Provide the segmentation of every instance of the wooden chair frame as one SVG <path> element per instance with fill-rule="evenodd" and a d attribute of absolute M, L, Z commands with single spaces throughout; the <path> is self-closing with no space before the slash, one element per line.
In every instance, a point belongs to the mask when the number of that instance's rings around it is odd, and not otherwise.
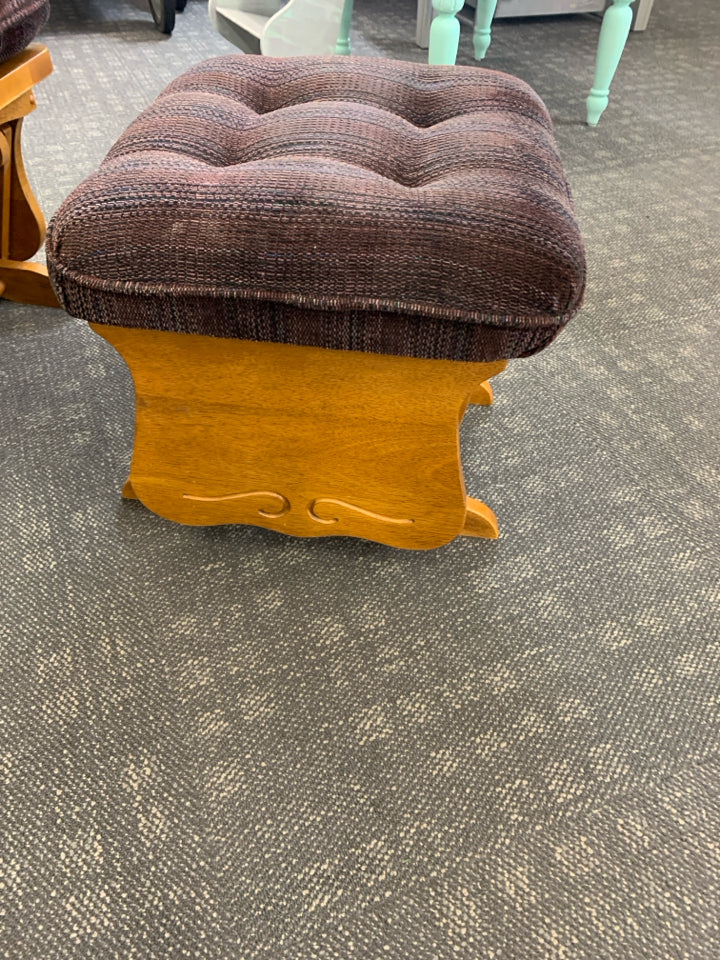
<path fill-rule="evenodd" d="M 49 75 L 53 68 L 49 52 L 44 45 L 33 44 L 0 66 L 0 166 L 2 173 L 2 186 L 0 192 L 0 296 L 17 302 L 55 307 L 59 305 L 48 279 L 47 269 L 42 264 L 27 262 L 41 247 L 45 233 L 45 220 L 28 181 L 22 157 L 21 138 L 23 118 L 37 107 L 33 86 Z"/>
<path fill-rule="evenodd" d="M 123 492 L 163 517 L 189 525 L 250 523 L 297 536 L 347 535 L 414 550 L 441 546 L 460 534 L 492 538 L 499 534 L 495 514 L 484 504 L 467 496 L 460 459 L 458 425 L 469 403 L 490 404 L 493 398 L 488 379 L 503 370 L 507 362 L 477 363 L 422 359 L 92 324 L 93 329 L 116 348 L 130 368 L 136 388 L 136 435 L 130 475 Z"/>

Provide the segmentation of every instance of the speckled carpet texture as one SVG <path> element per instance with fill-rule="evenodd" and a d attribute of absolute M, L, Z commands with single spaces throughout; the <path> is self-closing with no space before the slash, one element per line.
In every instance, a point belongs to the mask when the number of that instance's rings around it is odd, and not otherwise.
<path fill-rule="evenodd" d="M 499 541 L 460 539 L 432 553 L 413 553 L 341 538 L 305 541 L 250 527 L 188 528 L 167 522 L 120 496 L 132 449 L 133 393 L 129 372 L 107 343 L 62 312 L 0 301 L 0 956 L 5 960 L 166 960 L 700 960 L 720 959 L 720 379 L 719 156 L 720 9 L 714 0 L 657 0 L 646 32 L 631 35 L 614 83 L 610 105 L 594 132 L 582 123 L 599 29 L 597 17 L 573 16 L 497 22 L 486 64 L 527 80 L 548 104 L 588 249 L 586 307 L 552 346 L 496 378 L 496 404 L 470 410 L 460 432 L 468 488 L 499 514 Z M 46 217 L 99 163 L 126 126 L 177 76 L 196 62 L 233 49 L 211 29 L 204 2 L 190 0 L 170 39 L 157 33 L 141 0 L 57 0 L 40 38 L 50 46 L 56 72 L 36 88 L 39 107 L 24 123 L 27 168 Z M 353 40 L 356 53 L 419 61 L 412 0 L 356 0 Z M 470 29 L 464 25 L 459 63 L 472 65 Z"/>

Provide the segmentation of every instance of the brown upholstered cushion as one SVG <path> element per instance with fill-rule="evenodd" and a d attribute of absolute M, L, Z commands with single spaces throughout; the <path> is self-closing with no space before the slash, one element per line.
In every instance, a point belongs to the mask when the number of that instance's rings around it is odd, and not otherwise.
<path fill-rule="evenodd" d="M 0 64 L 21 51 L 30 43 L 47 20 L 49 12 L 49 5 L 48 0 L 0 0 Z"/>
<path fill-rule="evenodd" d="M 544 347 L 579 309 L 585 282 L 584 249 L 547 111 L 535 93 L 517 78 L 474 67 L 439 67 L 373 58 L 301 57 L 286 59 L 231 55 L 204 62 L 177 79 L 124 133 L 101 166 L 67 199 L 50 225 L 47 248 L 51 278 L 68 312 L 97 322 L 419 356 L 478 361 L 524 355 Z"/>

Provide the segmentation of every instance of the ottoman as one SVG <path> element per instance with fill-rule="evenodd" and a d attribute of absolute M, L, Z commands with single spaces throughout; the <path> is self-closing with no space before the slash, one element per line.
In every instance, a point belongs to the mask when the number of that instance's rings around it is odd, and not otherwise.
<path fill-rule="evenodd" d="M 462 534 L 494 538 L 499 528 L 490 508 L 465 494 L 457 428 L 469 403 L 491 403 L 490 379 L 512 358 L 528 356 L 547 346 L 581 306 L 585 282 L 585 251 L 547 111 L 535 93 L 517 78 L 477 68 L 432 66 L 372 58 L 302 57 L 283 59 L 229 55 L 204 62 L 178 78 L 123 134 L 100 167 L 63 204 L 48 229 L 47 259 L 54 290 L 68 313 L 84 319 L 119 351 L 131 369 L 136 389 L 136 433 L 130 475 L 123 492 L 162 516 L 186 524 L 249 523 L 300 536 L 351 535 L 405 548 L 435 548 Z"/>

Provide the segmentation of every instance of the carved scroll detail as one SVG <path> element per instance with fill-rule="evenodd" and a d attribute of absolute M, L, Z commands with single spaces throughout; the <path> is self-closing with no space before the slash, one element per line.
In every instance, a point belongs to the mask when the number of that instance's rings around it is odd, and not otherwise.
<path fill-rule="evenodd" d="M 399 519 L 393 518 L 370 511 L 345 501 L 326 497 L 314 499 L 308 506 L 308 512 L 311 518 L 318 522 L 326 524 L 332 524 L 340 522 L 340 518 L 336 516 L 326 517 L 320 516 L 317 511 L 318 506 L 322 509 L 323 506 L 336 507 L 340 507 L 382 522 L 399 525 L 411 525 L 416 522 L 412 519 Z"/>
<path fill-rule="evenodd" d="M 290 510 L 290 503 L 286 497 L 274 491 L 265 491 L 259 490 L 216 497 L 206 497 L 184 494 L 183 499 L 207 503 L 220 502 L 250 498 L 263 498 L 272 502 L 276 506 L 276 511 L 268 510 L 258 507 L 257 512 L 262 516 L 268 518 L 278 518 L 282 516 Z"/>
<path fill-rule="evenodd" d="M 341 508 L 380 522 L 404 526 L 415 524 L 415 519 L 394 518 L 368 510 L 343 500 L 326 497 L 314 499 L 307 507 L 308 514 L 316 523 L 331 524 L 339 523 L 342 518 L 332 515 L 322 516 L 318 509 L 326 513 L 328 508 Z M 265 509 L 258 506 L 258 513 L 264 517 L 274 519 L 280 518 L 290 511 L 291 505 L 288 498 L 274 491 L 258 490 L 213 497 L 201 496 L 187 494 L 183 494 L 183 499 L 205 503 L 216 503 L 253 498 L 264 498 L 271 501 L 276 510 Z"/>

